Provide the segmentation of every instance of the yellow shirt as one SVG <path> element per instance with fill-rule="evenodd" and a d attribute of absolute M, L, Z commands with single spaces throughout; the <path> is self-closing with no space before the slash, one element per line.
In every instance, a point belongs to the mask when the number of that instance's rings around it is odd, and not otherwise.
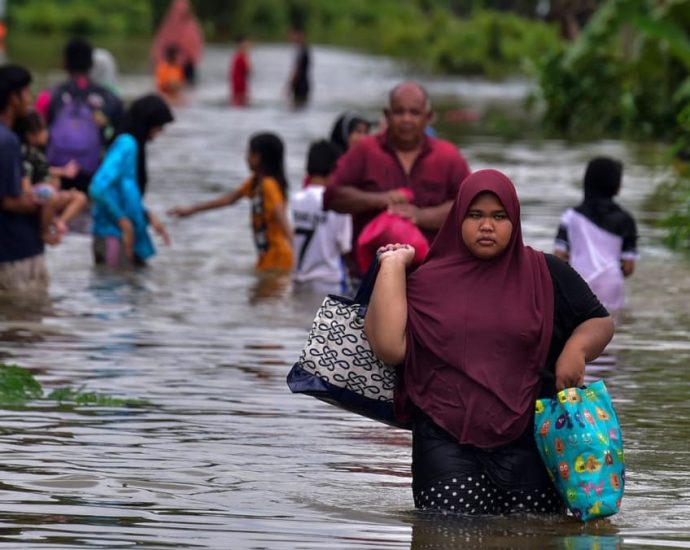
<path fill-rule="evenodd" d="M 251 218 L 252 227 L 259 257 L 256 267 L 259 270 L 291 270 L 293 264 L 292 247 L 290 239 L 285 233 L 276 215 L 276 209 L 280 208 L 285 212 L 285 202 L 279 184 L 274 178 L 266 176 L 261 179 L 255 188 L 253 177 L 244 182 L 239 190 L 241 195 L 251 199 L 252 203 Z"/>

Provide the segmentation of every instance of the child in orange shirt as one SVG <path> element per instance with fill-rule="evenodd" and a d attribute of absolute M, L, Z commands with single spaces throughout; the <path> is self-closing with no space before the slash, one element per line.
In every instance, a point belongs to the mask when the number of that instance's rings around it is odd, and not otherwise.
<path fill-rule="evenodd" d="M 177 46 L 172 45 L 165 48 L 164 58 L 158 64 L 156 68 L 156 84 L 157 88 L 160 93 L 174 98 L 181 90 L 185 82 L 184 71 L 179 59 L 179 50 Z"/>
<path fill-rule="evenodd" d="M 169 215 L 184 217 L 204 211 L 232 205 L 244 197 L 251 199 L 251 222 L 258 254 L 256 269 L 260 271 L 279 271 L 290 272 L 293 264 L 292 241 L 292 233 L 286 213 L 288 184 L 284 171 L 284 148 L 282 140 L 276 135 L 271 133 L 260 133 L 250 137 L 246 160 L 252 174 L 240 187 L 215 199 L 185 207 L 175 207 L 168 212 Z"/>

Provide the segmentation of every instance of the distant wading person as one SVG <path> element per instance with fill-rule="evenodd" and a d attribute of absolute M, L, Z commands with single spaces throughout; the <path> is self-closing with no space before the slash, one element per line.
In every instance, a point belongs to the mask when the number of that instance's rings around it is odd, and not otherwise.
<path fill-rule="evenodd" d="M 105 149 L 119 129 L 123 119 L 123 105 L 119 98 L 108 89 L 94 81 L 89 76 L 93 63 L 93 48 L 87 40 L 80 38 L 73 38 L 64 47 L 64 64 L 69 76 L 67 81 L 40 94 L 36 102 L 36 110 L 47 120 L 50 136 L 45 154 L 51 166 L 64 166 L 71 162 L 76 162 L 79 166 L 79 172 L 73 178 L 62 177 L 62 188 L 67 189 L 75 188 L 84 193 L 88 193 L 88 187 L 92 177 L 100 163 Z"/>
<path fill-rule="evenodd" d="M 291 201 L 294 224 L 294 234 L 295 262 L 293 272 L 293 280 L 300 285 L 315 292 L 345 294 L 348 289 L 347 274 L 342 256 L 351 250 L 351 242 L 352 224 L 350 215 L 323 210 L 323 194 L 331 179 L 331 175 L 341 150 L 333 143 L 323 140 L 310 144 L 307 161 L 307 173 L 308 185 L 293 196 Z"/>
<path fill-rule="evenodd" d="M 197 68 L 203 54 L 204 44 L 203 31 L 194 13 L 189 0 L 174 0 L 161 23 L 155 36 L 151 54 L 154 68 L 165 58 L 166 49 L 171 46 L 176 47 L 179 54 L 179 61 L 183 68 L 185 79 L 188 84 L 195 84 L 197 79 Z"/>
<path fill-rule="evenodd" d="M 297 109 L 305 106 L 308 102 L 311 90 L 310 69 L 311 71 L 311 54 L 304 30 L 300 28 L 293 28 L 291 32 L 291 41 L 296 45 L 296 53 L 293 68 L 288 81 L 288 89 L 293 107 Z"/>
<path fill-rule="evenodd" d="M 22 66 L 10 64 L 0 66 L 0 291 L 39 293 L 46 293 L 48 285 L 48 273 L 46 267 L 39 209 L 31 192 L 24 191 L 22 184 L 22 159 L 19 139 L 11 129 L 17 119 L 28 114 L 31 102 L 30 84 L 32 79 L 31 74 Z"/>
<path fill-rule="evenodd" d="M 230 102 L 233 106 L 242 107 L 247 106 L 249 101 L 249 78 L 251 74 L 251 65 L 249 57 L 249 42 L 246 37 L 240 36 L 236 42 L 236 48 L 231 60 L 229 71 L 229 76 L 231 93 Z"/>
<path fill-rule="evenodd" d="M 284 148 L 282 140 L 276 135 L 271 133 L 260 133 L 250 137 L 246 158 L 251 175 L 240 187 L 215 199 L 188 206 L 179 206 L 169 210 L 168 215 L 186 217 L 205 211 L 230 206 L 245 197 L 251 200 L 251 224 L 258 256 L 256 268 L 259 272 L 278 272 L 289 273 L 293 267 L 292 234 L 287 215 L 287 202 L 288 184 L 284 168 Z"/>
<path fill-rule="evenodd" d="M 163 224 L 153 213 L 145 208 L 143 200 L 147 187 L 148 177 L 146 158 L 146 145 L 157 137 L 166 125 L 173 121 L 173 116 L 166 102 L 156 95 L 147 95 L 134 101 L 128 110 L 123 132 L 116 138 L 91 183 L 90 195 L 94 205 L 93 214 L 93 245 L 95 264 L 115 268 L 125 268 L 144 265 L 156 252 L 148 231 L 149 224 L 165 243 L 169 245 L 169 236 Z"/>
<path fill-rule="evenodd" d="M 424 132 L 432 114 L 430 100 L 425 90 L 418 83 L 406 82 L 393 87 L 389 95 L 388 106 L 383 110 L 388 124 L 386 131 L 377 135 L 364 137 L 340 158 L 332 177 L 332 184 L 327 187 L 324 196 L 324 208 L 353 215 L 353 248 L 362 230 L 376 215 L 388 209 L 395 214 L 413 221 L 431 242 L 447 216 L 462 182 L 469 173 L 469 166 L 456 146 L 444 140 L 428 137 Z M 353 276 L 362 276 L 353 260 L 350 256 L 349 267 Z M 401 188 L 407 188 L 412 191 L 414 197 L 411 203 Z"/>
<path fill-rule="evenodd" d="M 336 120 L 331 131 L 330 141 L 340 149 L 341 153 L 345 153 L 352 146 L 358 143 L 360 140 L 368 135 L 371 128 L 371 123 L 359 114 L 351 111 L 347 111 L 339 116 Z"/>
<path fill-rule="evenodd" d="M 589 161 L 584 178 L 584 200 L 579 206 L 566 210 L 561 219 L 555 243 L 555 255 L 568 261 L 584 279 L 605 306 L 612 311 L 620 310 L 624 305 L 624 279 L 633 274 L 637 255 L 637 229 L 634 217 L 613 200 L 620 190 L 623 166 L 620 162 L 610 158 L 598 157 Z"/>
<path fill-rule="evenodd" d="M 159 93 L 169 99 L 174 101 L 179 95 L 185 84 L 185 78 L 183 66 L 180 61 L 179 51 L 176 45 L 169 45 L 165 50 L 163 59 L 159 61 L 156 67 L 155 74 L 156 87 Z"/>

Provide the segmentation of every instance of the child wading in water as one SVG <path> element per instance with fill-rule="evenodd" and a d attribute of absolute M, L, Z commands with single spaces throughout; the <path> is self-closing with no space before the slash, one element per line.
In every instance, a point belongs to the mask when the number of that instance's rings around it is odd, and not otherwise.
<path fill-rule="evenodd" d="M 22 184 L 25 192 L 31 193 L 36 204 L 41 205 L 41 228 L 43 241 L 49 244 L 57 244 L 63 234 L 67 233 L 67 223 L 84 209 L 88 201 L 85 194 L 75 189 L 61 190 L 60 177 L 72 178 L 79 172 L 79 165 L 73 160 L 63 167 L 50 167 L 44 152 L 49 136 L 46 124 L 38 113 L 32 112 L 24 118 L 16 122 L 15 129 L 22 143 L 23 179 Z"/>
<path fill-rule="evenodd" d="M 307 167 L 308 186 L 296 193 L 292 199 L 292 211 L 295 228 L 293 242 L 296 254 L 293 276 L 293 280 L 303 287 L 324 293 L 339 293 L 343 294 L 347 292 L 347 276 L 343 256 L 350 251 L 352 238 L 352 223 L 350 215 L 323 210 L 323 195 L 331 180 L 331 175 L 341 151 L 336 144 L 323 140 L 311 144 L 308 154 Z"/>
<path fill-rule="evenodd" d="M 115 268 L 126 268 L 145 265 L 146 261 L 155 254 L 155 247 L 148 231 L 149 225 L 169 245 L 170 240 L 166 229 L 156 215 L 145 207 L 143 200 L 148 182 L 146 155 L 147 144 L 155 139 L 173 119 L 173 115 L 165 101 L 157 95 L 146 95 L 134 101 L 129 108 L 124 129 L 109 148 L 101 165 L 93 177 L 90 188 L 90 195 L 94 205 L 93 214 L 93 248 L 95 264 Z"/>
<path fill-rule="evenodd" d="M 171 99 L 177 98 L 185 84 L 185 80 L 183 67 L 179 60 L 179 50 L 176 46 L 172 45 L 165 48 L 164 53 L 164 58 L 157 64 L 155 72 L 155 77 L 157 89 L 160 93 Z"/>
<path fill-rule="evenodd" d="M 282 140 L 273 133 L 259 133 L 250 138 L 246 159 L 252 174 L 240 187 L 215 199 L 185 207 L 176 207 L 168 211 L 168 215 L 184 217 L 200 212 L 232 205 L 245 196 L 252 202 L 251 220 L 258 257 L 256 269 L 260 271 L 283 271 L 288 272 L 292 269 L 293 259 L 291 240 L 292 231 L 288 222 L 286 211 L 288 183 L 284 171 L 284 148 Z"/>
<path fill-rule="evenodd" d="M 598 157 L 589 161 L 584 178 L 584 200 L 579 206 L 566 210 L 561 219 L 555 243 L 555 255 L 568 261 L 582 277 L 609 311 L 615 311 L 624 307 L 624 278 L 632 275 L 638 255 L 637 250 L 637 229 L 634 217 L 613 200 L 620 190 L 623 166 L 619 161 L 605 157 Z"/>

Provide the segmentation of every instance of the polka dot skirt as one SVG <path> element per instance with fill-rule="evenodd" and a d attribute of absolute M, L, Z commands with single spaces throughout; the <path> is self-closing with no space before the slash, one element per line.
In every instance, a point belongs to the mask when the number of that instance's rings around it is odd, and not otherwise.
<path fill-rule="evenodd" d="M 484 474 L 477 474 L 464 477 L 456 477 L 445 480 L 439 481 L 414 493 L 414 499 L 415 507 L 419 509 L 436 510 L 442 510 L 469 515 L 495 515 L 524 512 L 528 513 L 547 514 L 560 513 L 564 509 L 562 501 L 556 490 L 552 487 L 522 491 L 507 491 L 497 486 Z"/>

